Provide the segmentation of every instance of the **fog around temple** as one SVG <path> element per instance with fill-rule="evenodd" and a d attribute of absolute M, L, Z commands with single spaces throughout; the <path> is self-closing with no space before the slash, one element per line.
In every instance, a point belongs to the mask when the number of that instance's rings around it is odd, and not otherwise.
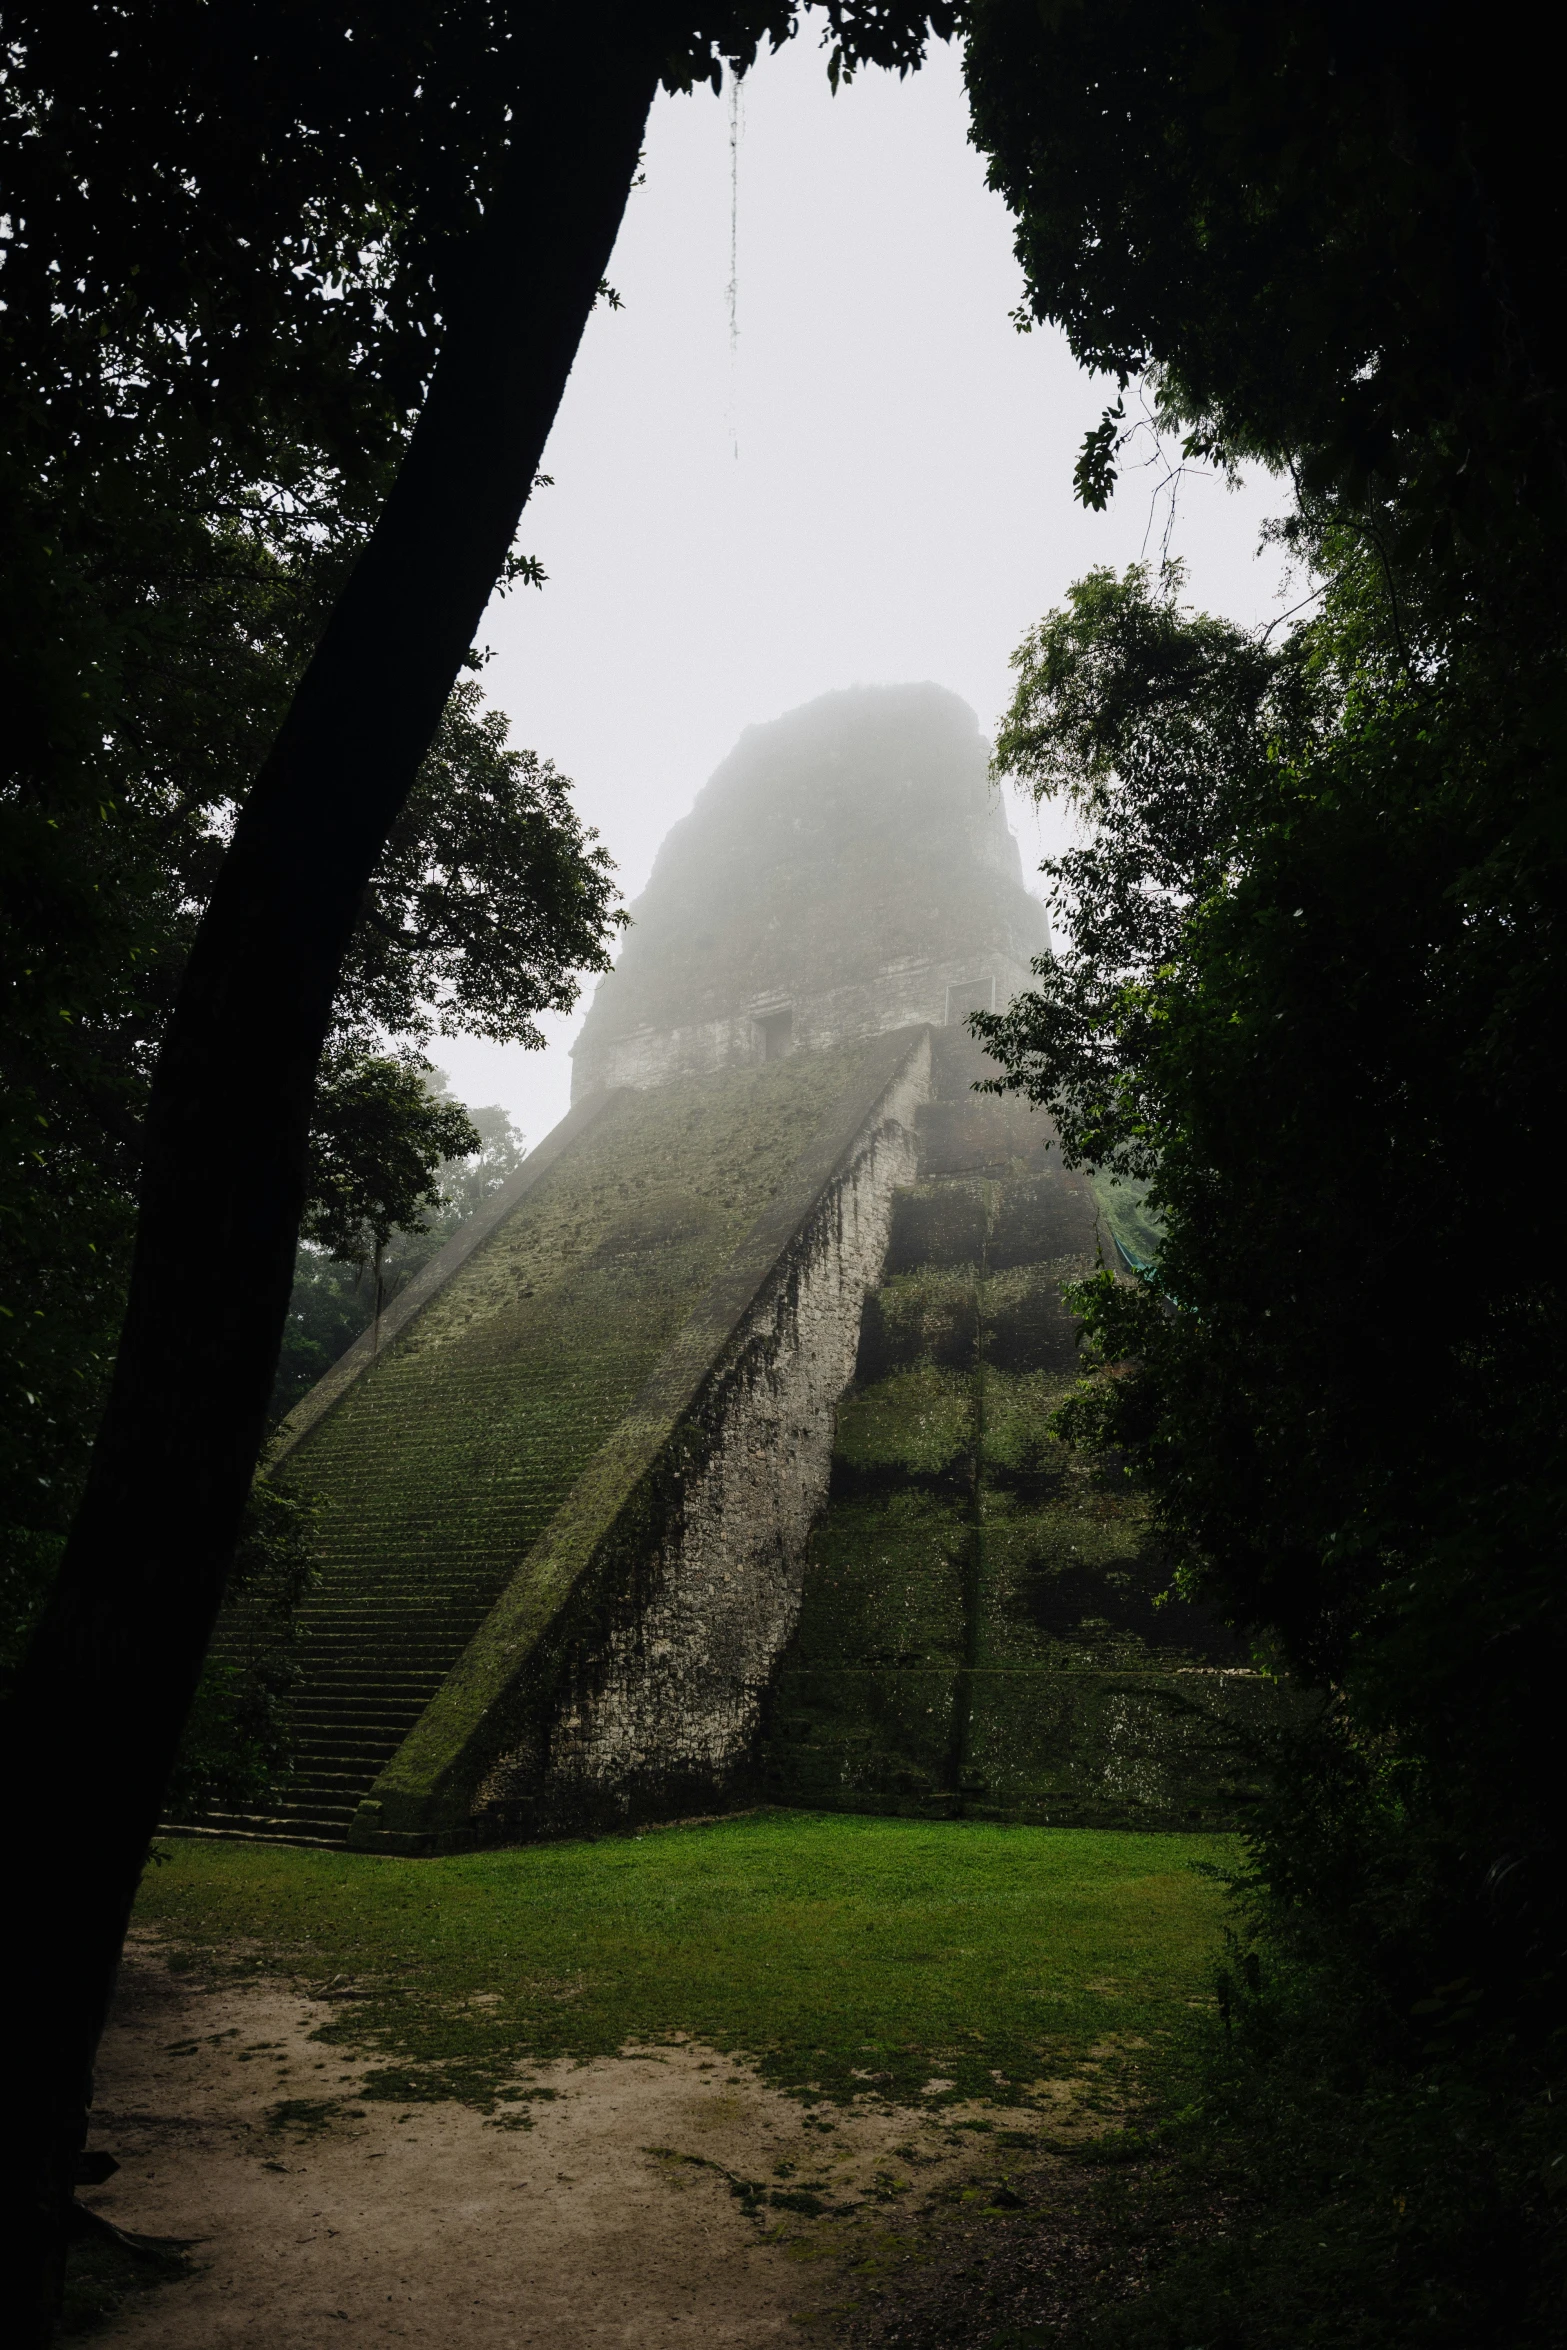
<path fill-rule="evenodd" d="M 1029 964 L 1049 943 L 1045 910 L 1024 886 L 1018 844 L 1009 829 L 974 712 L 939 685 L 914 684 L 841 690 L 746 732 L 661 847 L 617 967 L 600 984 L 574 1050 L 574 1096 L 603 1084 L 647 1084 L 830 1045 L 921 1021 L 945 1027 L 970 1010 L 1000 1008 L 1027 982 Z"/>
<path fill-rule="evenodd" d="M 544 463 L 552 484 L 531 502 L 521 542 L 548 573 L 543 593 L 514 591 L 485 616 L 486 690 L 510 715 L 514 739 L 555 760 L 615 858 L 627 899 L 640 897 L 660 844 L 741 733 L 839 688 L 929 678 L 962 697 L 990 737 L 1013 684 L 1007 658 L 1024 633 L 1091 566 L 1179 556 L 1195 602 L 1246 623 L 1276 618 L 1282 559 L 1257 538 L 1284 495 L 1260 470 L 1235 494 L 1214 474 L 1187 469 L 1172 516 L 1153 442 L 1144 436 L 1106 513 L 1085 512 L 1071 491 L 1076 449 L 1110 395 L 1074 362 L 1057 330 L 1014 331 L 1020 284 L 1009 219 L 969 141 L 958 56 L 942 47 L 909 80 L 867 73 L 833 96 L 809 42 L 795 42 L 746 76 L 739 127 L 735 339 L 730 336 L 731 162 L 728 103 L 705 90 L 656 102 L 643 167 L 608 274 L 624 307 L 593 314 Z M 548 1016 L 549 1052 L 442 1039 L 435 1055 L 465 1101 L 504 1102 L 526 1135 L 538 1141 L 566 1109 L 577 1017 Z M 1029 887 L 1057 822 L 1008 797 Z"/>

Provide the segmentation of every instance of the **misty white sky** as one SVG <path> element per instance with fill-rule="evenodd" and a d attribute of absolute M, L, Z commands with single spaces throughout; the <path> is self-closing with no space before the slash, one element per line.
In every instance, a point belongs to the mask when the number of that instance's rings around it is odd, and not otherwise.
<path fill-rule="evenodd" d="M 1128 471 L 1107 515 L 1085 514 L 1070 495 L 1075 452 L 1112 392 L 1080 371 L 1054 332 L 1019 335 L 1009 320 L 1022 295 L 1009 218 L 969 143 L 957 52 L 942 48 L 907 82 L 869 73 L 833 98 L 810 30 L 745 81 L 738 144 L 736 341 L 730 350 L 731 132 L 729 94 L 657 100 L 645 163 L 609 273 L 625 308 L 594 314 L 544 463 L 556 486 L 536 494 L 521 536 L 549 574 L 543 592 L 517 589 L 487 616 L 487 690 L 511 718 L 514 740 L 554 759 L 615 858 L 628 900 L 642 888 L 660 840 L 746 726 L 848 683 L 932 679 L 962 694 L 990 734 L 1009 694 L 1008 656 L 1024 631 L 1088 567 L 1159 555 L 1169 514 L 1151 471 Z M 1188 473 L 1180 488 L 1171 549 L 1187 562 L 1191 600 L 1246 622 L 1278 615 L 1282 566 L 1257 533 L 1285 496 L 1264 474 L 1238 493 Z M 505 1104 L 532 1146 L 566 1110 L 570 1087 L 566 1048 L 586 1001 L 571 1018 L 550 1021 L 547 1053 L 440 1038 L 431 1050 L 462 1098 Z M 1041 854 L 1039 821 L 1028 805 L 1011 811 L 1029 871 Z"/>

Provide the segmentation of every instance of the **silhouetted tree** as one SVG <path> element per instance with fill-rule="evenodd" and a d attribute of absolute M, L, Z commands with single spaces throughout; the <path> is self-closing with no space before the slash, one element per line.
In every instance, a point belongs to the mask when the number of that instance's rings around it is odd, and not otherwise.
<path fill-rule="evenodd" d="M 242 440 L 301 400 L 313 424 L 301 445 L 354 439 L 357 334 L 377 349 L 385 288 L 359 279 L 354 317 L 331 317 L 332 269 L 385 223 L 397 291 L 398 223 L 412 223 L 409 306 L 394 319 L 410 362 L 370 380 L 368 429 L 384 449 L 417 398 L 417 421 L 223 856 L 158 1055 L 148 1108 L 129 1305 L 107 1407 L 59 1580 L 6 1713 L 4 1778 L 13 1808 L 13 1877 L 30 1924 L 8 1949 L 11 2011 L 28 2019 L 12 2071 L 3 2211 L 22 2340 L 48 2340 L 93 2059 L 130 1903 L 217 1608 L 264 1426 L 304 1195 L 311 1094 L 343 963 L 367 888 L 499 578 L 619 226 L 655 89 L 718 76 L 795 29 L 788 0 L 697 9 L 538 0 L 536 6 L 291 12 L 59 8 L 15 21 L 10 159 L 24 181 L 23 366 L 41 350 L 63 284 L 89 375 L 95 313 L 110 349 L 123 318 L 178 330 L 142 337 L 166 371 L 193 339 L 210 414 Z M 834 71 L 864 60 L 909 68 L 954 11 L 828 0 Z M 15 574 L 47 583 L 47 533 L 34 530 Z M 206 1270 L 214 1248 L 239 1269 L 215 1314 Z M 311 361 L 318 343 L 342 413 L 323 417 Z M 38 485 L 24 473 L 10 501 L 26 517 Z M 421 329 L 437 355 L 419 366 Z"/>

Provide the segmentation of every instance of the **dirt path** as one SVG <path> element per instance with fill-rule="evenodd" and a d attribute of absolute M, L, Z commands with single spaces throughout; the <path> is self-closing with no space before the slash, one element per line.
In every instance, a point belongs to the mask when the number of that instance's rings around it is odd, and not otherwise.
<path fill-rule="evenodd" d="M 921 2211 L 983 2202 L 1000 2166 L 1031 2159 L 1013 2124 L 1038 2128 L 1039 2115 L 908 2112 L 874 2100 L 815 2116 L 731 2059 L 690 2044 L 525 2068 L 518 2081 L 533 2097 L 492 2120 L 458 2104 L 355 2103 L 357 2085 L 370 2066 L 310 2037 L 337 2011 L 275 1982 L 204 1987 L 170 1973 L 146 1938 L 129 1955 L 101 2062 L 92 2143 L 118 2155 L 120 2174 L 82 2199 L 136 2232 L 198 2237 L 195 2276 L 127 2304 L 107 2337 L 172 2350 L 339 2350 L 352 2339 L 506 2350 L 687 2344 L 741 2350 L 786 2340 L 804 2324 L 830 2334 L 870 2281 L 918 2256 Z M 1004 2156 L 990 2120 L 1021 2150 Z"/>

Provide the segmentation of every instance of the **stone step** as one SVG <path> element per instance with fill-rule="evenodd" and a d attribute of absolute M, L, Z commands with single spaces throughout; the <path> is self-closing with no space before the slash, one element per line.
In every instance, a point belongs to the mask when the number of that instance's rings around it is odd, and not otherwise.
<path fill-rule="evenodd" d="M 289 1796 L 278 1801 L 318 1803 L 346 1801 L 350 1796 L 356 1796 L 378 1774 L 379 1764 L 344 1763 L 335 1768 L 331 1763 L 319 1764 L 294 1773 L 289 1783 Z"/>
<path fill-rule="evenodd" d="M 322 1630 L 305 1623 L 301 1629 L 301 1646 L 314 1654 L 356 1656 L 372 1654 L 393 1659 L 399 1654 L 448 1656 L 459 1652 L 468 1644 L 474 1630 L 466 1622 L 448 1623 L 437 1626 L 370 1625 Z"/>
<path fill-rule="evenodd" d="M 170 1831 L 212 1839 L 342 1849 L 357 1805 L 413 1729 L 489 1611 L 499 1586 L 494 1570 L 431 1576 L 421 1566 L 405 1574 L 381 1561 L 341 1560 L 331 1583 L 308 1599 L 301 1613 L 298 1655 L 302 1682 L 288 1704 L 297 1743 L 295 1772 L 262 1813 L 210 1813 L 196 1821 L 172 1824 Z M 242 1656 L 245 1628 L 242 1618 L 215 1645 L 217 1655 Z"/>
<path fill-rule="evenodd" d="M 301 1833 L 346 1837 L 348 1826 L 357 1807 L 357 1797 L 354 1803 L 276 1803 L 270 1816 L 271 1832 Z"/>
<path fill-rule="evenodd" d="M 302 1692 L 321 1702 L 350 1704 L 372 1699 L 403 1707 L 424 1705 L 446 1677 L 446 1672 L 430 1672 L 417 1676 L 382 1676 L 363 1671 L 352 1675 L 309 1673 L 305 1678 Z"/>
<path fill-rule="evenodd" d="M 337 1704 L 359 1704 L 371 1699 L 401 1708 L 422 1708 L 448 1677 L 449 1667 L 429 1670 L 418 1675 L 382 1676 L 367 1668 L 352 1674 L 305 1671 L 300 1684 L 300 1695 L 318 1702 Z"/>
<path fill-rule="evenodd" d="M 411 1629 L 438 1632 L 453 1625 L 481 1620 L 493 1601 L 493 1595 L 469 1593 L 437 1595 L 436 1599 L 401 1599 L 397 1594 L 369 1590 L 360 1593 L 344 1592 L 330 1598 L 312 1597 L 301 1611 L 301 1621 L 317 1629 L 351 1629 L 362 1624 L 397 1624 Z"/>
<path fill-rule="evenodd" d="M 296 1692 L 289 1705 L 290 1717 L 296 1728 L 317 1731 L 329 1724 L 352 1730 L 354 1734 L 398 1730 L 401 1735 L 418 1720 L 441 1685 L 436 1681 L 413 1702 L 399 1697 L 386 1697 L 372 1690 L 342 1693 L 307 1686 Z"/>
<path fill-rule="evenodd" d="M 301 1769 L 313 1769 L 330 1760 L 334 1767 L 342 1767 L 349 1762 L 364 1759 L 367 1765 L 374 1756 L 384 1760 L 404 1743 L 409 1733 L 405 1725 L 392 1725 L 367 1734 L 361 1730 L 342 1735 L 330 1721 L 312 1725 L 307 1731 L 302 1725 L 296 1728 Z"/>
<path fill-rule="evenodd" d="M 385 1743 L 379 1754 L 367 1755 L 335 1749 L 318 1753 L 292 1772 L 283 1791 L 290 1798 L 301 1788 L 319 1784 L 324 1775 L 339 1777 L 349 1773 L 359 1778 L 377 1772 L 391 1753 L 396 1751 L 399 1741 Z"/>
<path fill-rule="evenodd" d="M 460 1638 L 412 1641 L 364 1637 L 338 1642 L 303 1641 L 296 1653 L 306 1670 L 330 1673 L 364 1671 L 401 1678 L 426 1677 L 433 1672 L 443 1677 L 462 1654 L 468 1642 Z"/>
<path fill-rule="evenodd" d="M 328 1751 L 335 1753 L 361 1750 L 389 1752 L 404 1742 L 413 1725 L 400 1722 L 375 1722 L 344 1725 L 327 1715 L 308 1722 L 295 1718 L 294 1729 L 300 1752 L 315 1755 Z"/>
<path fill-rule="evenodd" d="M 427 1703 L 427 1694 L 437 1688 L 446 1677 L 451 1667 L 445 1664 L 425 1667 L 417 1671 L 395 1671 L 389 1667 L 380 1670 L 375 1659 L 364 1659 L 351 1671 L 346 1665 L 316 1664 L 307 1657 L 303 1662 L 303 1680 L 307 1688 L 319 1690 L 334 1700 L 355 1701 L 362 1692 L 354 1686 L 360 1684 L 365 1694 L 385 1695 L 388 1701 L 402 1705 Z"/>
<path fill-rule="evenodd" d="M 427 1709 L 426 1702 L 412 1708 L 359 1701 L 337 1705 L 315 1696 L 303 1695 L 290 1706 L 289 1719 L 296 1738 L 346 1737 L 354 1741 L 381 1741 L 406 1737 Z"/>
<path fill-rule="evenodd" d="M 320 1850 L 342 1850 L 346 1843 L 346 1835 L 297 1833 L 265 1821 L 255 1826 L 162 1822 L 158 1834 L 185 1839 L 211 1841 L 236 1841 Z"/>
<path fill-rule="evenodd" d="M 308 1685 L 292 1702 L 290 1710 L 294 1719 L 301 1722 L 315 1716 L 359 1723 L 372 1719 L 410 1722 L 418 1718 L 428 1702 L 428 1696 L 411 1699 L 368 1692 L 360 1694 L 313 1691 Z M 435 1683 L 428 1694 L 434 1695 Z"/>
<path fill-rule="evenodd" d="M 377 1669 L 375 1660 L 360 1657 L 353 1662 L 336 1662 L 323 1658 L 307 1657 L 303 1668 L 313 1684 L 349 1695 L 354 1693 L 354 1684 L 362 1683 L 392 1695 L 416 1697 L 445 1678 L 456 1658 L 436 1656 L 407 1667 Z"/>
<path fill-rule="evenodd" d="M 295 1739 L 295 1764 L 288 1782 L 253 1813 L 215 1814 L 185 1825 L 189 1832 L 230 1839 L 342 1848 L 358 1803 L 418 1723 L 505 1587 L 511 1564 L 486 1547 L 481 1533 L 461 1534 L 432 1561 L 420 1553 L 429 1529 L 388 1501 L 383 1484 L 349 1464 L 335 1499 L 343 1542 L 298 1613 L 300 1682 L 286 1703 Z M 245 1646 L 245 1618 L 238 1612 L 217 1653 L 240 1656 Z M 416 1455 L 428 1436 L 416 1426 L 407 1433 Z"/>
<path fill-rule="evenodd" d="M 414 1700 L 385 1695 L 372 1689 L 341 1692 L 308 1685 L 296 1692 L 290 1706 L 291 1717 L 298 1726 L 309 1722 L 314 1728 L 329 1720 L 359 1730 L 383 1724 L 407 1727 L 417 1720 L 441 1685 L 435 1681 Z"/>
<path fill-rule="evenodd" d="M 424 1708 L 407 1710 L 380 1708 L 355 1711 L 319 1704 L 298 1703 L 291 1711 L 291 1724 L 296 1736 L 313 1740 L 347 1738 L 354 1742 L 384 1742 L 390 1739 L 403 1740 L 420 1718 Z"/>
<path fill-rule="evenodd" d="M 302 1640 L 296 1653 L 307 1666 L 325 1670 L 370 1669 L 392 1673 L 413 1674 L 434 1670 L 445 1673 L 468 1645 L 467 1635 L 449 1634 L 438 1638 L 421 1636 L 417 1641 L 392 1635 L 381 1637 L 367 1634 L 350 1639 L 316 1640 L 313 1636 Z"/>
<path fill-rule="evenodd" d="M 357 1805 L 357 1795 L 346 1801 L 342 1796 L 316 1799 L 292 1791 L 287 1795 L 275 1795 L 265 1812 L 230 1811 L 216 1808 L 185 1822 L 169 1822 L 169 1826 L 250 1834 L 269 1833 L 308 1833 L 343 1837 Z"/>
<path fill-rule="evenodd" d="M 310 1622 L 381 1620 L 440 1623 L 450 1621 L 454 1614 L 472 1615 L 492 1607 L 497 1594 L 495 1588 L 458 1584 L 435 1586 L 400 1587 L 377 1572 L 373 1580 L 369 1576 L 312 1593 L 307 1599 L 301 1614 Z"/>
<path fill-rule="evenodd" d="M 306 1626 L 301 1643 L 313 1655 L 354 1657 L 367 1654 L 385 1655 L 390 1660 L 399 1654 L 445 1656 L 460 1652 L 469 1636 L 464 1627 L 449 1626 L 420 1628 L 417 1632 L 398 1627 L 372 1627 L 322 1633 Z"/>
<path fill-rule="evenodd" d="M 410 1611 L 384 1610 L 362 1610 L 335 1612 L 329 1617 L 304 1613 L 300 1620 L 303 1633 L 314 1641 L 355 1640 L 370 1636 L 449 1642 L 466 1636 L 466 1628 L 474 1619 L 474 1611 L 465 1608 L 415 1616 Z"/>
<path fill-rule="evenodd" d="M 324 1715 L 308 1721 L 296 1716 L 293 1724 L 297 1749 L 302 1753 L 315 1753 L 329 1748 L 334 1751 L 363 1750 L 367 1752 L 381 1750 L 394 1743 L 401 1743 L 408 1733 L 409 1725 L 400 1721 L 353 1720 L 348 1721 Z"/>
<path fill-rule="evenodd" d="M 359 1749 L 389 1751 L 402 1744 L 412 1728 L 412 1723 L 375 1721 L 344 1724 L 327 1714 L 311 1720 L 295 1717 L 293 1727 L 302 1753 L 319 1754 L 329 1750 L 335 1753 Z"/>
<path fill-rule="evenodd" d="M 339 1647 L 358 1649 L 368 1646 L 430 1646 L 441 1650 L 465 1645 L 484 1617 L 465 1610 L 443 1616 L 437 1620 L 414 1622 L 395 1618 L 368 1618 L 350 1621 L 335 1620 L 328 1625 L 304 1616 L 300 1622 L 301 1639 L 316 1648 Z"/>

